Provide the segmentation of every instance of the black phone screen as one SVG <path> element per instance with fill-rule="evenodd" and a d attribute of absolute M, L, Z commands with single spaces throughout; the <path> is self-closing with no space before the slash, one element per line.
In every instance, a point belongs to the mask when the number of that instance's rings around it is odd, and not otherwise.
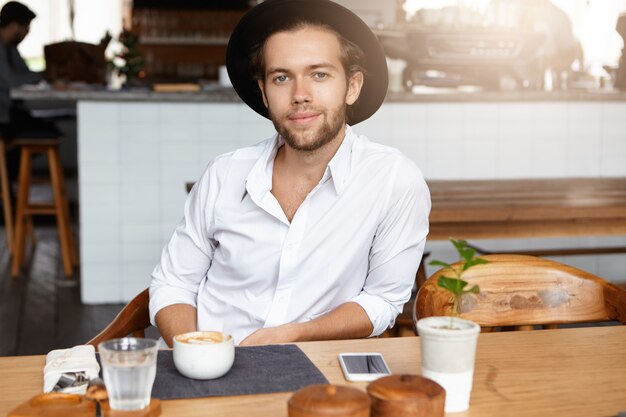
<path fill-rule="evenodd" d="M 348 373 L 365 374 L 386 374 L 390 373 L 389 369 L 386 366 L 381 356 L 379 355 L 344 355 L 342 356 L 346 369 Z"/>

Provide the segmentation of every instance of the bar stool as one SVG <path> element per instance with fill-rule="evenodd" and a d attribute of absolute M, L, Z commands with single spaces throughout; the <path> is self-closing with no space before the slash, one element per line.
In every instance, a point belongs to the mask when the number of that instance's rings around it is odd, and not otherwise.
<path fill-rule="evenodd" d="M 56 217 L 63 263 L 64 272 L 67 277 L 73 276 L 73 268 L 78 266 L 78 255 L 70 224 L 69 209 L 62 170 L 57 146 L 62 142 L 58 139 L 42 139 L 18 138 L 11 142 L 20 149 L 20 161 L 18 191 L 15 226 L 15 239 L 13 249 L 13 256 L 11 268 L 11 275 L 15 277 L 19 276 L 21 266 L 24 261 L 26 241 L 26 230 L 28 226 L 29 217 L 36 215 L 52 215 Z M 32 157 L 38 154 L 43 154 L 47 156 L 49 168 L 50 182 L 53 191 L 54 201 L 46 203 L 31 203 L 29 197 L 32 180 Z"/>
<path fill-rule="evenodd" d="M 8 174 L 6 156 L 6 146 L 4 138 L 0 136 L 0 195 L 3 208 L 3 217 L 5 225 L 7 243 L 7 247 L 10 254 L 13 252 L 14 232 L 14 225 L 13 212 L 10 191 L 10 184 Z"/>

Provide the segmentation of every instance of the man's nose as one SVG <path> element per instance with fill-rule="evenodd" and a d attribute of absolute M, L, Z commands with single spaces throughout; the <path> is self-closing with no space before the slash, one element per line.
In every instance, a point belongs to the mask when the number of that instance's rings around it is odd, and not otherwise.
<path fill-rule="evenodd" d="M 294 88 L 292 98 L 292 103 L 297 104 L 311 101 L 311 96 L 310 89 L 308 84 L 305 79 L 296 78 L 294 84 Z"/>

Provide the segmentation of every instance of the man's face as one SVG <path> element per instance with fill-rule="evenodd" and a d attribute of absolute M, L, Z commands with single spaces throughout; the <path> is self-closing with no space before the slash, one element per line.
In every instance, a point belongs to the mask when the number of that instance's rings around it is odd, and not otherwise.
<path fill-rule="evenodd" d="M 264 54 L 265 70 L 264 79 L 258 82 L 272 122 L 287 144 L 297 150 L 312 151 L 320 148 L 342 134 L 345 123 L 347 105 L 353 104 L 359 96 L 363 75 L 359 73 L 347 81 L 341 59 L 340 43 L 335 34 L 320 28 L 308 27 L 299 30 L 276 33 L 269 37 L 264 46 Z"/>
<path fill-rule="evenodd" d="M 30 25 L 29 23 L 22 25 L 16 22 L 12 22 L 9 24 L 11 36 L 9 42 L 14 45 L 21 43 L 28 34 L 30 30 Z"/>

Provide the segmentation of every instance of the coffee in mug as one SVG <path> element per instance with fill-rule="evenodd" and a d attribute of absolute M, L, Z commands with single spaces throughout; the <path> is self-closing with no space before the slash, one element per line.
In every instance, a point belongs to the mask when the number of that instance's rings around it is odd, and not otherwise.
<path fill-rule="evenodd" d="M 184 334 L 177 336 L 177 340 L 183 343 L 195 344 L 199 344 L 220 343 L 224 342 L 224 336 L 222 333 L 214 332 L 197 332 L 195 333 L 190 333 Z"/>
<path fill-rule="evenodd" d="M 173 354 L 174 363 L 178 371 L 183 375 L 189 378 L 202 380 L 219 378 L 228 372 L 233 365 L 235 353 L 233 336 L 221 332 L 211 331 L 198 331 L 178 335 L 174 337 L 173 342 L 174 351 Z"/>

